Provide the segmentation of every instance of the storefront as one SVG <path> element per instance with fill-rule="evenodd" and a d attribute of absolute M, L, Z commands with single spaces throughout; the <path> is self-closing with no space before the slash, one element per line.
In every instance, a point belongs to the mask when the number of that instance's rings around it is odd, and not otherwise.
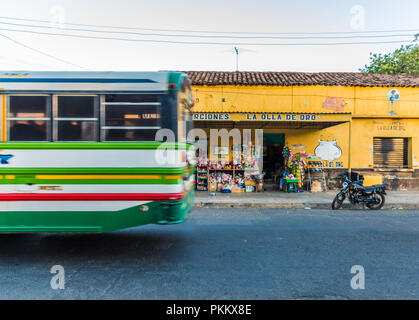
<path fill-rule="evenodd" d="M 257 181 L 263 178 L 265 183 L 278 184 L 278 189 L 283 189 L 281 178 L 292 181 L 298 191 L 307 189 L 306 182 L 312 185 L 312 181 L 305 181 L 306 174 L 310 168 L 317 172 L 327 169 L 337 169 L 348 168 L 348 150 L 350 114 L 346 113 L 335 114 L 305 113 L 194 113 L 195 126 L 204 130 L 209 138 L 208 149 L 209 171 L 218 169 L 229 172 L 230 168 L 240 169 L 246 168 L 259 173 L 249 173 L 249 180 L 256 183 L 248 185 L 256 188 L 244 188 L 245 190 L 258 191 L 265 189 Z M 232 141 L 233 137 L 227 141 L 227 145 L 222 143 L 222 139 L 217 139 L 211 130 L 216 132 L 217 128 L 224 129 L 231 133 L 233 129 L 238 130 L 243 142 L 246 130 L 250 133 L 250 150 L 249 155 L 245 157 L 243 148 Z M 228 172 L 231 176 L 224 174 L 221 182 L 225 184 L 233 180 L 240 185 L 241 174 L 238 180 L 233 173 Z M 332 136 L 339 136 L 339 140 L 327 140 Z M 329 136 L 324 136 L 326 128 Z M 224 148 L 222 153 L 220 155 L 220 148 Z M 309 154 L 307 150 L 315 151 Z M 257 134 L 261 134 L 258 140 Z M 205 160 L 200 162 L 205 164 Z M 284 173 L 288 169 L 288 174 Z"/>
<path fill-rule="evenodd" d="M 207 138 L 207 159 L 201 159 L 201 180 L 197 180 L 199 189 L 213 191 L 222 191 L 221 185 L 228 186 L 232 192 L 261 191 L 265 188 L 262 181 L 278 188 L 282 186 L 285 170 L 292 174 L 287 177 L 295 178 L 296 191 L 308 190 L 318 191 L 336 187 L 338 183 L 338 175 L 348 170 L 365 175 L 367 185 L 384 181 L 394 189 L 419 189 L 419 85 L 418 77 L 410 76 L 367 75 L 355 73 L 338 73 L 324 74 L 241 72 L 228 73 L 210 72 L 189 72 L 196 103 L 193 112 L 194 127 L 204 131 Z M 388 97 L 395 89 L 398 95 L 396 101 L 391 102 Z M 250 133 L 250 138 L 244 138 Z"/>

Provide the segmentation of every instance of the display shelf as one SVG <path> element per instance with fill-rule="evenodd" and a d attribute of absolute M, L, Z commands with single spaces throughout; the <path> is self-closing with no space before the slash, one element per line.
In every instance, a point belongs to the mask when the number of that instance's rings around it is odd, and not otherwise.
<path fill-rule="evenodd" d="M 207 191 L 209 190 L 208 185 L 208 166 L 206 165 L 197 165 L 196 176 L 196 190 L 199 191 Z M 206 176 L 201 176 L 204 175 Z"/>

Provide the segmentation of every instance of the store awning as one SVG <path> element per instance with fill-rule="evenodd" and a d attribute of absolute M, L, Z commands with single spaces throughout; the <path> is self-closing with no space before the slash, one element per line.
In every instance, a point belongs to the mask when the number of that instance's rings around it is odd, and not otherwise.
<path fill-rule="evenodd" d="M 257 122 L 245 122 L 223 121 L 219 122 L 205 121 L 201 121 L 194 124 L 198 128 L 220 128 L 231 129 L 235 128 L 242 129 L 309 129 L 318 130 L 338 125 L 345 122 L 323 122 L 313 123 L 291 122 L 287 122 L 275 123 L 259 121 Z"/>

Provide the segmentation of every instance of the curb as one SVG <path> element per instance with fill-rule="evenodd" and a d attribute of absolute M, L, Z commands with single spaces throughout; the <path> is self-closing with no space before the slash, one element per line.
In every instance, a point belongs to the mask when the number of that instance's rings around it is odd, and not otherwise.
<path fill-rule="evenodd" d="M 197 202 L 193 204 L 193 208 L 236 208 L 259 209 L 303 209 L 307 208 L 314 209 L 331 209 L 331 203 L 265 203 L 232 203 L 224 202 L 226 203 L 216 202 Z M 412 204 L 402 203 L 386 203 L 382 209 L 389 210 L 414 210 L 419 209 L 419 203 Z M 357 209 L 358 206 L 347 203 L 343 204 L 343 209 Z"/>
<path fill-rule="evenodd" d="M 227 203 L 205 202 L 201 202 L 199 203 L 195 203 L 193 207 L 196 208 L 243 208 L 260 209 L 277 208 L 281 208 L 285 209 L 289 208 L 294 209 L 302 209 L 305 207 L 304 204 L 299 203 L 299 204 L 277 203 L 266 204 L 266 203 Z"/>

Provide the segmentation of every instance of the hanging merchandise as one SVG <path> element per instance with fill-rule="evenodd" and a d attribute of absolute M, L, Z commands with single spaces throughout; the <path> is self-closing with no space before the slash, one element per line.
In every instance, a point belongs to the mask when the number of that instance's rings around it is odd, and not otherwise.
<path fill-rule="evenodd" d="M 284 164 L 288 166 L 289 167 L 292 160 L 294 156 L 291 149 L 289 147 L 285 146 L 283 149 L 283 150 Z"/>
<path fill-rule="evenodd" d="M 282 154 L 284 158 L 284 160 L 288 160 L 289 156 L 289 152 L 290 150 L 286 145 L 283 149 Z"/>
<path fill-rule="evenodd" d="M 292 159 L 289 164 L 290 170 L 295 178 L 298 179 L 298 188 L 301 192 L 302 191 L 302 187 L 304 180 L 305 177 L 306 163 L 301 157 L 301 153 L 296 153 L 298 154 L 293 155 Z"/>

